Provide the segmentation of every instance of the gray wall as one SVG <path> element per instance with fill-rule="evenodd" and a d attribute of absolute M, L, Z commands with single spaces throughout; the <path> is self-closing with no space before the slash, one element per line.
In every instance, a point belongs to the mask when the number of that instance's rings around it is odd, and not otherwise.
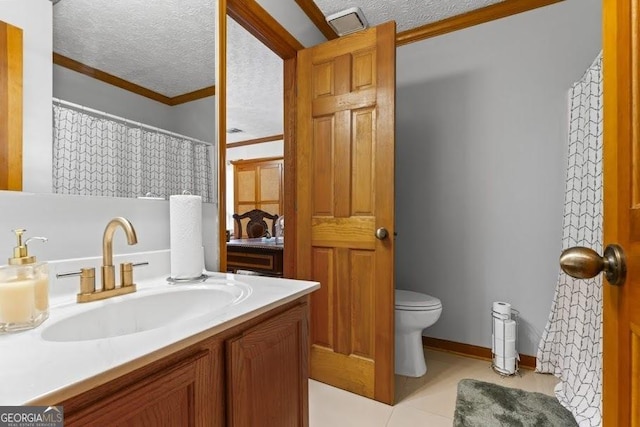
<path fill-rule="evenodd" d="M 592 63 L 601 48 L 601 0 L 568 0 L 557 4 L 453 33 L 400 47 L 397 51 L 397 90 L 396 225 L 398 233 L 396 257 L 397 287 L 424 292 L 442 299 L 444 309 L 440 321 L 423 333 L 428 336 L 486 347 L 491 347 L 490 309 L 493 301 L 507 301 L 520 311 L 520 353 L 534 355 L 548 317 L 558 274 L 558 257 L 560 252 L 567 142 L 567 91 Z"/>
<path fill-rule="evenodd" d="M 127 198 L 115 198 L 0 191 L 0 257 L 9 257 L 15 244 L 15 238 L 11 230 L 18 228 L 26 228 L 29 236 L 45 236 L 50 240 L 45 244 L 32 247 L 33 254 L 41 261 L 45 261 L 102 256 L 102 234 L 107 223 L 114 217 L 123 216 L 130 220 L 135 227 L 139 242 L 134 246 L 127 245 L 126 240 L 120 236 L 114 239 L 114 253 L 121 254 L 170 249 L 169 201 L 143 200 Z M 217 204 L 204 203 L 203 208 L 203 243 L 205 250 L 205 264 L 208 270 L 216 271 L 219 267 L 218 232 L 218 219 Z"/>
<path fill-rule="evenodd" d="M 172 107 L 174 117 L 173 128 L 175 132 L 205 141 L 211 142 L 216 140 L 216 130 L 215 126 L 216 120 L 215 97 L 212 96 Z"/>
<path fill-rule="evenodd" d="M 210 97 L 175 106 L 170 106 L 136 94 L 54 64 L 53 71 L 53 96 L 68 101 L 121 117 L 198 139 L 210 142 L 215 140 L 215 97 Z"/>

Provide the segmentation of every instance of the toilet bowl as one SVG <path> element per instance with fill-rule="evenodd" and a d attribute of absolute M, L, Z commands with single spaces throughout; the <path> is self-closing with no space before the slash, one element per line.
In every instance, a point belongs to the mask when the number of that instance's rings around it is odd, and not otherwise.
<path fill-rule="evenodd" d="M 395 374 L 413 377 L 419 377 L 425 374 L 427 369 L 424 357 L 424 352 L 422 342 L 422 331 L 436 322 L 440 317 L 442 310 L 442 305 L 440 299 L 424 294 L 411 291 L 395 289 Z"/>

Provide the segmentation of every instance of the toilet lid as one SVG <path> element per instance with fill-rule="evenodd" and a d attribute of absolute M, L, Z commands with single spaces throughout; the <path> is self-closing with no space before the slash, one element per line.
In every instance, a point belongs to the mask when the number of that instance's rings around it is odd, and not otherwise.
<path fill-rule="evenodd" d="M 437 298 L 421 293 L 411 291 L 395 289 L 395 306 L 399 308 L 425 308 L 432 309 L 441 307 L 441 301 Z"/>

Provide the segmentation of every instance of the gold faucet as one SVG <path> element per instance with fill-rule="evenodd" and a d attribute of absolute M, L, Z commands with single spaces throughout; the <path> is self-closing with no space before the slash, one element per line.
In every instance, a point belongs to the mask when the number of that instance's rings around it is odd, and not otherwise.
<path fill-rule="evenodd" d="M 137 244 L 137 238 L 135 230 L 130 222 L 126 219 L 122 217 L 115 217 L 107 225 L 104 231 L 103 238 L 103 254 L 102 277 L 102 290 L 105 291 L 115 289 L 115 268 L 113 265 L 113 240 L 114 234 L 118 226 L 122 227 L 126 235 L 128 244 L 131 245 Z"/>
<path fill-rule="evenodd" d="M 95 268 L 82 269 L 80 272 L 66 273 L 58 276 L 62 277 L 76 275 L 81 275 L 81 291 L 77 295 L 77 302 L 81 303 L 104 299 L 119 295 L 135 292 L 137 287 L 133 282 L 133 265 L 130 263 L 124 263 L 120 264 L 120 279 L 121 283 L 119 287 L 115 288 L 115 268 L 113 265 L 113 239 L 115 231 L 119 226 L 123 229 L 127 237 L 127 241 L 129 245 L 133 245 L 137 243 L 137 236 L 132 224 L 126 219 L 122 217 L 118 217 L 111 219 L 104 230 L 103 239 L 103 264 L 101 269 L 102 273 L 102 290 L 95 290 Z"/>

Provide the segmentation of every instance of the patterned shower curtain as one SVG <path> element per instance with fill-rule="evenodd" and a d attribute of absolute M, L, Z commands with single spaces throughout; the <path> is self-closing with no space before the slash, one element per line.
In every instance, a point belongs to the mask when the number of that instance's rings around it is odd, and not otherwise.
<path fill-rule="evenodd" d="M 91 110 L 85 110 L 55 103 L 53 107 L 53 192 L 63 194 L 120 197 L 138 197 L 148 195 L 166 198 L 173 194 L 189 193 L 202 196 L 204 202 L 213 202 L 212 146 L 192 139 L 110 116 Z"/>
<path fill-rule="evenodd" d="M 550 316 L 539 346 L 537 357 L 537 372 L 554 374 L 561 380 L 554 390 L 558 400 L 571 411 L 580 426 L 600 426 L 602 422 L 601 410 L 602 384 L 602 274 L 588 280 L 575 279 L 560 271 Z M 603 239 L 602 222 L 602 60 L 600 55 L 580 81 L 574 84 L 569 93 L 570 104 L 569 149 L 564 211 L 562 247 L 586 246 L 602 254 Z"/>

